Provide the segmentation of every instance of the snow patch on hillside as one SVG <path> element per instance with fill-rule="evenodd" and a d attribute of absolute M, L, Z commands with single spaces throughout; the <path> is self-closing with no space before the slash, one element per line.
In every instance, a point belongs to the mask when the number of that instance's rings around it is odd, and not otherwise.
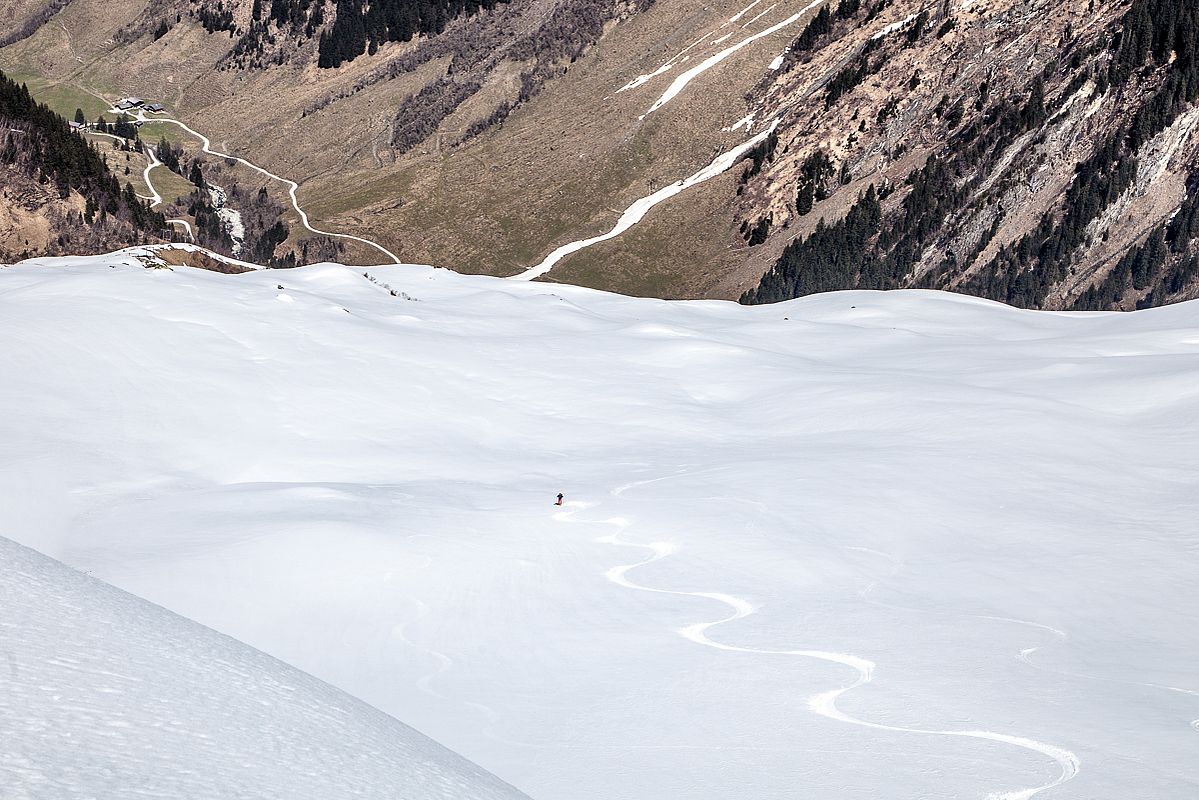
<path fill-rule="evenodd" d="M 635 89 L 648 82 L 653 78 L 668 71 L 673 67 L 673 63 L 667 63 L 660 66 L 651 73 L 640 75 L 630 81 L 623 86 L 616 90 L 616 94 Z"/>
<path fill-rule="evenodd" d="M 757 112 L 755 111 L 747 115 L 730 126 L 726 127 L 721 130 L 724 132 L 732 132 L 738 130 L 743 127 L 749 132 L 752 131 L 752 127 L 754 123 Z"/>
<path fill-rule="evenodd" d="M 692 187 L 707 181 L 731 168 L 751 149 L 770 134 L 778 125 L 777 119 L 767 129 L 751 139 L 719 155 L 709 164 L 686 178 L 675 182 L 633 202 L 621 215 L 614 226 L 606 233 L 568 243 L 557 248 L 544 258 L 542 262 L 511 277 L 512 280 L 529 281 L 546 275 L 564 258 L 574 253 L 619 236 L 640 222 L 650 210 L 659 204 Z"/>
<path fill-rule="evenodd" d="M 789 17 L 734 44 L 717 52 L 678 76 L 662 94 L 640 118 L 642 119 L 667 104 L 681 93 L 692 80 L 755 41 L 771 35 L 793 24 L 803 18 L 807 13 L 823 4 L 826 0 L 813 0 L 807 6 Z"/>
<path fill-rule="evenodd" d="M 872 35 L 871 39 L 876 40 L 884 38 L 905 28 L 917 19 L 918 14 L 912 14 L 903 19 L 888 25 Z"/>
<path fill-rule="evenodd" d="M 225 233 L 231 238 L 234 257 L 241 255 L 245 237 L 245 228 L 239 211 L 229 207 L 227 193 L 223 188 L 209 184 L 208 189 L 211 204 L 217 216 L 221 219 Z"/>

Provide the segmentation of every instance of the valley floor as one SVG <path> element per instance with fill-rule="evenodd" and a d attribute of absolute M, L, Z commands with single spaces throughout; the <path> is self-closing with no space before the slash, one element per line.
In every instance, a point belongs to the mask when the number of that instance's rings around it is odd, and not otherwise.
<path fill-rule="evenodd" d="M 934 292 L 836 293 L 774 306 L 640 300 L 564 286 L 506 281 L 416 267 L 348 268 L 330 265 L 229 276 L 188 269 L 149 269 L 122 254 L 92 259 L 49 259 L 0 270 L 0 312 L 10 332 L 0 346 L 1 529 L 23 543 L 291 663 L 406 722 L 539 800 L 854 798 L 1192 798 L 1198 789 L 1199 533 L 1199 309 L 1193 303 L 1133 314 L 1069 315 L 1024 311 Z"/>

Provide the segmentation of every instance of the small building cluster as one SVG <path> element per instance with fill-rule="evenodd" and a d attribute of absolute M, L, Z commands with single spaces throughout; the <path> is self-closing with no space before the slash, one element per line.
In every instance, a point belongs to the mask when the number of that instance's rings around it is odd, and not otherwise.
<path fill-rule="evenodd" d="M 166 110 L 162 104 L 155 102 L 148 102 L 141 98 L 135 97 L 122 98 L 114 107 L 118 110 L 125 111 L 139 108 L 151 113 L 160 113 Z"/>
<path fill-rule="evenodd" d="M 136 132 L 147 119 L 141 114 L 134 118 L 130 118 L 123 112 L 147 112 L 151 114 L 163 113 L 166 109 L 163 104 L 149 101 L 139 97 L 126 97 L 114 102 L 111 111 L 120 112 L 120 118 L 114 123 L 107 123 L 102 115 L 97 122 L 89 122 L 85 120 L 81 109 L 77 109 L 75 118 L 66 122 L 72 132 L 83 133 L 94 130 L 100 133 L 115 134 L 127 139 L 136 137 Z"/>

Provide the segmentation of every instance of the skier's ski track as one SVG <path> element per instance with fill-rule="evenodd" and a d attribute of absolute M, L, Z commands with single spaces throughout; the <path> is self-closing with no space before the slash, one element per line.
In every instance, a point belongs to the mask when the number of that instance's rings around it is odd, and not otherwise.
<path fill-rule="evenodd" d="M 406 645 L 427 655 L 437 663 L 434 670 L 420 677 L 415 683 L 416 688 L 425 694 L 443 700 L 450 700 L 445 696 L 431 687 L 432 681 L 443 674 L 453 666 L 453 659 L 441 652 L 418 644 L 410 639 L 407 635 L 407 630 L 410 625 L 423 619 L 428 616 L 428 606 L 420 600 L 416 600 L 417 613 L 415 617 L 402 623 L 393 630 L 393 635 Z"/>
<path fill-rule="evenodd" d="M 315 234 L 354 241 L 374 248 L 397 264 L 403 263 L 399 257 L 376 242 L 359 236 L 322 230 L 312 225 L 306 212 L 302 209 L 297 196 L 299 186 L 296 182 L 273 173 L 243 158 L 212 149 L 210 139 L 179 120 L 165 117 L 147 117 L 143 111 L 139 111 L 136 119 L 142 122 L 157 122 L 174 125 L 186 131 L 201 141 L 203 152 L 219 158 L 231 159 L 275 181 L 285 184 L 288 188 L 291 203 L 305 228 Z M 114 113 L 121 113 L 114 109 L 110 109 Z M 147 175 L 153 165 L 147 168 Z"/>
<path fill-rule="evenodd" d="M 856 718 L 841 711 L 836 705 L 841 696 L 872 681 L 876 663 L 852 654 L 810 649 L 776 650 L 743 647 L 714 640 L 707 635 L 709 630 L 750 616 L 756 612 L 755 606 L 743 599 L 723 592 L 691 591 L 658 588 L 637 583 L 628 578 L 629 572 L 668 557 L 678 551 L 677 545 L 669 542 L 640 543 L 624 541 L 619 534 L 632 524 L 622 517 L 612 517 L 599 522 L 617 527 L 618 531 L 595 539 L 599 543 L 650 550 L 650 557 L 637 562 L 614 567 L 606 571 L 605 577 L 614 584 L 628 589 L 666 595 L 692 597 L 719 602 L 729 607 L 732 613 L 717 620 L 695 623 L 676 630 L 679 635 L 699 645 L 719 650 L 755 655 L 809 658 L 845 666 L 857 672 L 857 678 L 849 685 L 812 695 L 808 699 L 808 709 L 817 715 L 847 724 L 889 732 L 985 740 L 1021 748 L 1053 760 L 1061 768 L 1058 777 L 1051 782 L 1030 788 L 988 794 L 987 800 L 1028 800 L 1038 794 L 1072 780 L 1080 770 L 1080 759 L 1072 751 L 1034 739 L 986 730 L 942 730 L 886 725 Z M 567 503 L 570 508 L 554 515 L 556 521 L 573 522 L 573 515 L 591 505 L 577 502 Z M 612 490 L 611 495 L 618 497 L 630 488 L 676 477 L 678 474 L 624 485 Z"/>
<path fill-rule="evenodd" d="M 992 615 L 974 614 L 962 612 L 915 608 L 882 602 L 871 596 L 878 583 L 872 582 L 858 594 L 862 599 L 876 606 L 909 613 L 955 616 L 1019 625 L 1038 629 L 1050 633 L 1062 642 L 1069 638 L 1067 632 L 1055 627 L 1034 621 Z M 1072 678 L 1148 688 L 1199 697 L 1198 691 L 1168 685 L 1091 675 L 1041 666 L 1032 660 L 1032 655 L 1043 648 L 1039 647 L 1022 648 L 1014 657 L 1031 668 L 1043 673 Z M 867 553 L 890 561 L 894 566 L 890 576 L 898 575 L 903 566 L 902 562 L 885 552 L 862 546 L 847 546 L 843 549 Z M 1199 719 L 1189 721 L 1188 725 L 1199 734 Z"/>
<path fill-rule="evenodd" d="M 879 584 L 876 580 L 859 592 L 859 596 L 868 603 L 881 607 L 910 613 L 939 614 L 1000 622 L 1030 627 L 1046 631 L 1063 640 L 1069 637 L 1066 632 L 1051 626 L 1033 621 L 990 615 L 975 614 L 964 612 L 935 610 L 914 608 L 887 603 L 871 598 L 872 594 Z M 890 561 L 894 565 L 890 577 L 896 576 L 903 569 L 903 563 L 891 554 L 871 548 L 860 546 L 846 546 L 842 549 L 867 553 Z M 1016 658 L 1027 661 L 1027 656 L 1041 648 L 1038 647 L 1022 649 Z"/>

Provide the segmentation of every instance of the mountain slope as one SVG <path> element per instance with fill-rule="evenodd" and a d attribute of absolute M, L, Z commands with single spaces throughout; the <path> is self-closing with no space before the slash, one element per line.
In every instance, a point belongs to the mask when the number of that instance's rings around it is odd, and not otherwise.
<path fill-rule="evenodd" d="M 190 4 L 158 39 L 156 21 L 175 4 L 119 0 L 123 13 L 97 0 L 75 0 L 29 38 L 0 50 L 0 63 L 69 107 L 82 106 L 90 118 L 119 97 L 130 94 L 166 102 L 170 113 L 210 136 L 222 147 L 303 184 L 300 192 L 315 220 L 332 229 L 367 234 L 408 261 L 455 265 L 455 269 L 510 274 L 535 264 L 563 241 L 606 230 L 620 210 L 647 193 L 688 175 L 747 138 L 743 130 L 726 130 L 741 114 L 742 99 L 799 25 L 793 9 L 761 8 L 742 14 L 747 3 L 727 2 L 698 9 L 688 2 L 640 3 L 520 0 L 453 22 L 435 37 L 385 44 L 333 69 L 318 67 L 319 32 L 279 35 L 261 64 L 230 57 L 240 34 L 251 26 L 252 5 L 248 0 L 220 5 L 234 10 L 234 31 L 205 29 L 195 9 L 216 9 L 217 3 Z M 720 64 L 641 122 L 657 86 L 618 90 L 673 60 L 677 71 L 734 46 Z M 589 279 L 624 288 L 696 293 L 719 277 L 688 267 L 672 275 L 592 274 Z M 736 237 L 726 206 L 719 231 Z M 368 264 L 376 255 L 352 249 L 348 255 Z M 161 132 L 151 125 L 146 136 L 153 142 Z"/>
<path fill-rule="evenodd" d="M 1028 307 L 1128 309 L 1194 298 L 1199 290 L 1194 214 L 1199 176 L 1194 5 L 1185 0 L 961 0 L 792 0 L 775 4 L 538 0 L 434 6 L 354 2 L 117 0 L 128 13 L 110 15 L 108 1 L 77 0 L 63 5 L 21 7 L 34 32 L 0 49 L 0 63 L 30 77 L 39 91 L 68 105 L 134 94 L 165 100 L 175 115 L 223 140 L 225 146 L 300 182 L 311 213 L 337 230 L 365 234 L 405 260 L 511 275 L 537 265 L 558 247 L 609 232 L 624 212 L 675 182 L 697 175 L 720 153 L 748 154 L 659 204 L 633 227 L 558 260 L 547 279 L 657 296 L 743 298 L 756 303 L 841 288 L 948 288 Z M 843 242 L 844 230 L 816 233 L 821 220 L 834 229 L 861 199 L 866 227 Z M 774 135 L 749 154 L 736 150 L 769 126 Z M 351 243 L 348 255 L 367 263 L 377 257 Z M 287 246 L 301 256 L 304 236 L 297 231 Z"/>
<path fill-rule="evenodd" d="M 871 23 L 877 4 L 846 1 L 817 19 L 793 47 L 779 77 L 760 86 L 757 114 L 785 114 L 776 152 L 769 153 L 761 176 L 750 179 L 742 209 L 747 229 L 762 223 L 773 229 L 771 255 L 786 247 L 775 267 L 746 299 L 757 303 L 842 288 L 946 287 L 1026 307 L 1098 309 L 1160 304 L 1193 297 L 1199 292 L 1195 215 L 1199 141 L 1193 135 L 1199 95 L 1195 7 L 1186 0 L 1136 0 L 1130 3 L 885 4 L 888 12 Z M 826 69 L 828 63 L 838 64 L 829 81 L 807 96 L 797 91 Z M 851 204 L 858 209 L 854 222 L 839 224 Z M 911 13 L 888 27 L 886 18 L 905 9 Z M 832 229 L 816 230 L 819 219 L 826 219 Z"/>
<path fill-rule="evenodd" d="M 327 265 L 233 275 L 149 268 L 130 253 L 91 259 L 43 260 L 0 271 L 0 313 L 12 331 L 0 345 L 0 527 L 48 554 L 283 659 L 404 720 L 534 797 L 579 800 L 830 798 L 1192 798 L 1195 781 L 1199 584 L 1194 519 L 1199 510 L 1199 330 L 1194 303 L 1130 314 L 1043 314 L 940 292 L 834 293 L 771 306 L 640 300 L 571 287 L 508 281 L 418 267 L 349 268 Z"/>
<path fill-rule="evenodd" d="M 149 794 L 176 797 L 276 798 L 281 797 L 362 798 L 401 797 L 413 800 L 516 800 L 525 796 L 410 728 L 323 683 L 250 648 L 0 537 L 0 625 L 4 630 L 6 661 L 0 704 L 0 781 L 11 798 L 124 797 Z"/>
<path fill-rule="evenodd" d="M 38 254 L 86 254 L 102 252 L 124 245 L 163 241 L 170 236 L 165 219 L 137 197 L 129 183 L 123 190 L 106 158 L 88 143 L 68 130 L 67 121 L 33 99 L 27 90 L 0 71 L 0 260 L 11 261 Z"/>

